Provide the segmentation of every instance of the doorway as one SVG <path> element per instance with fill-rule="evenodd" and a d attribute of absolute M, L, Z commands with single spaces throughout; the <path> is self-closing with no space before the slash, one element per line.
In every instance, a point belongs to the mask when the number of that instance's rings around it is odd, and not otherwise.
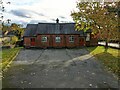
<path fill-rule="evenodd" d="M 31 46 L 35 46 L 35 38 L 31 38 Z"/>
<path fill-rule="evenodd" d="M 85 46 L 85 38 L 81 37 L 79 38 L 80 46 Z"/>

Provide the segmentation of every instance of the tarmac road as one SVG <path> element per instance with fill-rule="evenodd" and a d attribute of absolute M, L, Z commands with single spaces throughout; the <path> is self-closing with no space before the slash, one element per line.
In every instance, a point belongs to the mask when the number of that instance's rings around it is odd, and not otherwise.
<path fill-rule="evenodd" d="M 113 74 L 105 70 L 101 63 L 97 60 L 91 55 L 89 53 L 86 49 L 82 48 L 84 49 L 22 49 L 16 59 L 12 64 L 8 71 L 3 74 L 4 75 L 3 82 L 3 88 L 118 88 L 118 82 L 116 78 L 115 78 Z"/>

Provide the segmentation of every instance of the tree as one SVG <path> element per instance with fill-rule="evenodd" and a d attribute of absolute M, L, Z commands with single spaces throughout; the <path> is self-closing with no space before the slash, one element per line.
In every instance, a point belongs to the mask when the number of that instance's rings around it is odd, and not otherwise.
<path fill-rule="evenodd" d="M 14 35 L 18 37 L 18 39 L 22 39 L 21 38 L 23 35 L 25 29 L 20 25 L 15 23 L 13 23 L 9 26 L 7 25 L 3 25 L 2 30 L 3 33 L 8 32 L 14 32 Z"/>
<path fill-rule="evenodd" d="M 10 4 L 12 3 L 10 2 L 3 2 L 3 0 L 0 0 L 0 30 L 3 30 L 3 28 L 7 28 L 8 28 L 8 27 L 4 25 L 5 21 L 3 21 L 4 16 L 3 15 L 4 12 L 6 11 L 3 3 Z M 9 19 L 6 20 L 9 24 L 11 20 Z M 6 29 L 4 29 L 4 30 L 5 30 Z"/>
<path fill-rule="evenodd" d="M 20 39 L 23 35 L 25 29 L 23 27 L 22 28 L 20 24 L 12 23 L 10 27 L 12 31 L 15 31 L 16 32 L 16 36 Z"/>
<path fill-rule="evenodd" d="M 119 36 L 118 29 L 118 15 L 116 15 L 116 12 L 109 12 L 110 8 L 119 8 L 117 7 L 116 6 L 117 3 L 114 3 L 115 4 L 114 7 L 112 2 L 107 2 L 103 5 L 99 2 L 91 2 L 93 3 L 87 2 L 77 2 L 77 5 L 78 11 L 73 11 L 71 14 L 72 17 L 76 24 L 77 31 L 78 30 L 83 30 L 85 31 L 89 29 L 90 27 L 93 31 L 93 34 L 99 34 L 99 38 L 105 40 L 106 44 L 106 48 L 108 46 L 108 42 L 112 39 L 118 39 L 118 34 Z"/>

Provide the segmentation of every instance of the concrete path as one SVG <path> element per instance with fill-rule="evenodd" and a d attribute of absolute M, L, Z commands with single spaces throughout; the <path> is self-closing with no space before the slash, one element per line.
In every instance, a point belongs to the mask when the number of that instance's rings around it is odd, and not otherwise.
<path fill-rule="evenodd" d="M 22 49 L 15 61 L 13 63 L 11 67 L 8 71 L 4 73 L 3 83 L 3 87 L 8 88 L 117 88 L 118 86 L 118 82 L 114 75 L 104 70 L 104 68 L 95 58 L 90 55 L 86 49 L 41 49 L 33 49 L 35 50 L 29 49 Z"/>

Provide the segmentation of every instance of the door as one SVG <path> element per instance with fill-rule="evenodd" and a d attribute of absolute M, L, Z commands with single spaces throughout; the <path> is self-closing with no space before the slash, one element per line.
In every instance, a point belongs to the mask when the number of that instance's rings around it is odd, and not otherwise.
<path fill-rule="evenodd" d="M 31 46 L 35 46 L 35 38 L 31 38 Z"/>
<path fill-rule="evenodd" d="M 85 46 L 85 39 L 84 38 L 80 38 L 79 40 L 80 42 L 80 46 Z"/>

